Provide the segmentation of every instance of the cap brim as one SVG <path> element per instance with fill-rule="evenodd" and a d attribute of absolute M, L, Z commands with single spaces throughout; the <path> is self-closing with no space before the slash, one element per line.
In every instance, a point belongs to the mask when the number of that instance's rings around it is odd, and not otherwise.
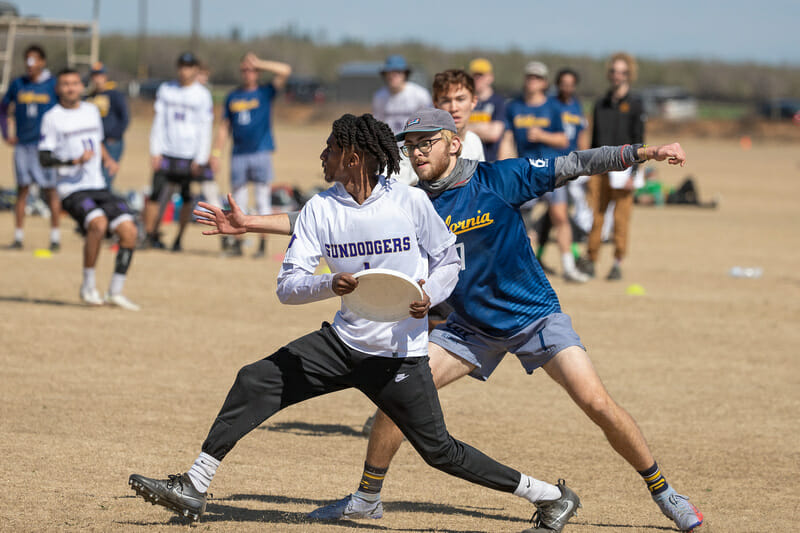
<path fill-rule="evenodd" d="M 406 130 L 395 135 L 395 139 L 398 141 L 402 141 L 407 133 L 428 132 L 432 132 L 444 130 L 446 128 L 439 127 L 435 128 L 416 129 Z"/>

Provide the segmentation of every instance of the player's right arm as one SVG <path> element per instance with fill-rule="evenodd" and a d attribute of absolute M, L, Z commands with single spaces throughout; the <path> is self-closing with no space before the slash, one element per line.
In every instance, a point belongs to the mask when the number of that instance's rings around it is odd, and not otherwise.
<path fill-rule="evenodd" d="M 8 113 L 10 105 L 16 101 L 16 96 L 18 89 L 18 85 L 16 79 L 11 85 L 0 103 L 0 128 L 4 141 L 12 146 L 16 144 L 17 140 L 16 136 L 10 136 L 8 132 Z"/>
<path fill-rule="evenodd" d="M 155 113 L 151 129 L 150 142 L 150 147 L 151 165 L 154 171 L 159 169 L 165 144 L 166 128 L 165 119 L 166 121 L 166 113 L 165 104 L 163 100 L 163 92 L 167 83 L 163 83 L 158 89 L 154 106 Z"/>
<path fill-rule="evenodd" d="M 290 214 L 283 213 L 268 215 L 246 215 L 234 200 L 233 196 L 229 193 L 227 198 L 232 210 L 225 211 L 218 207 L 204 202 L 199 202 L 197 206 L 202 209 L 195 209 L 193 213 L 199 223 L 212 227 L 212 229 L 203 231 L 203 235 L 216 235 L 220 234 L 235 235 L 246 233 L 257 233 L 287 235 L 291 235 L 293 231 L 294 219 L 298 217 L 296 213 Z"/>

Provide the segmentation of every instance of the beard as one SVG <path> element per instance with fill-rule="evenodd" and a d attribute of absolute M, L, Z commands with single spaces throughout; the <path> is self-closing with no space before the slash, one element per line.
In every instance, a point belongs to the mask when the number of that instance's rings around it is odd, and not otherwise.
<path fill-rule="evenodd" d="M 443 175 L 449 165 L 450 161 L 449 155 L 446 156 L 439 159 L 428 159 L 427 164 L 422 167 L 414 167 L 414 170 L 420 180 L 425 181 L 434 181 L 444 176 Z"/>

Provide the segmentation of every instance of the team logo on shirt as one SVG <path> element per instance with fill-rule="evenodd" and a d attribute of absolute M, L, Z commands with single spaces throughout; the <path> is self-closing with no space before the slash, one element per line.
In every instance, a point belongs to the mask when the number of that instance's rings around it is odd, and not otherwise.
<path fill-rule="evenodd" d="M 30 91 L 19 92 L 17 99 L 20 104 L 46 104 L 50 102 L 50 96 L 45 93 L 37 93 Z"/>
<path fill-rule="evenodd" d="M 244 111 L 248 111 L 259 107 L 259 100 L 256 98 L 249 99 L 242 99 L 232 100 L 229 105 L 230 113 L 236 113 Z"/>
<path fill-rule="evenodd" d="M 528 128 L 535 127 L 544 128 L 549 127 L 551 123 L 550 118 L 546 117 L 538 117 L 531 115 L 521 115 L 514 117 L 514 128 Z"/>
<path fill-rule="evenodd" d="M 406 237 L 374 240 L 358 242 L 352 242 L 340 244 L 333 243 L 324 245 L 325 251 L 325 256 L 333 258 L 342 258 L 385 254 L 390 253 L 396 253 L 408 251 L 411 247 L 411 242 L 410 237 Z"/>
<path fill-rule="evenodd" d="M 472 217 L 457 221 L 452 221 L 452 215 L 448 215 L 444 222 L 453 233 L 457 235 L 463 233 L 488 226 L 494 223 L 490 213 L 482 213 L 478 209 L 477 216 Z"/>

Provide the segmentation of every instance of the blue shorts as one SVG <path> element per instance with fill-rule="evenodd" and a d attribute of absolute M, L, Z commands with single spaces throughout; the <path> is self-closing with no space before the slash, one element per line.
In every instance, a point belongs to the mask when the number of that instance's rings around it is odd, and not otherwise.
<path fill-rule="evenodd" d="M 271 151 L 263 151 L 253 153 L 232 155 L 231 164 L 231 185 L 234 190 L 245 185 L 249 182 L 264 184 L 268 184 L 272 182 L 274 177 Z"/>
<path fill-rule="evenodd" d="M 487 380 L 508 352 L 517 356 L 525 371 L 529 374 L 546 363 L 559 352 L 571 346 L 577 346 L 586 350 L 572 326 L 570 317 L 563 313 L 554 313 L 543 318 L 536 320 L 522 330 L 511 336 L 504 338 L 490 336 L 475 328 L 454 312 L 449 315 L 447 322 L 438 326 L 431 332 L 429 341 L 445 349 L 476 367 L 469 375 L 477 379 Z"/>
<path fill-rule="evenodd" d="M 14 150 L 14 159 L 16 182 L 19 187 L 31 186 L 34 182 L 43 188 L 56 188 L 56 174 L 54 169 L 50 168 L 43 168 L 39 161 L 39 156 L 38 145 L 34 144 L 28 145 L 17 145 Z"/>

